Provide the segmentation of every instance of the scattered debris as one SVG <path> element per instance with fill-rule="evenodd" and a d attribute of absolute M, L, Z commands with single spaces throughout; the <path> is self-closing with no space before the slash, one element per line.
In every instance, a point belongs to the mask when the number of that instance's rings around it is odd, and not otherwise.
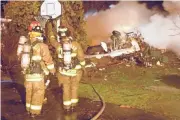
<path fill-rule="evenodd" d="M 107 81 L 107 75 L 105 75 L 104 80 Z"/>
<path fill-rule="evenodd" d="M 91 62 L 84 67 L 86 68 L 95 67 L 97 65 L 95 63 Z"/>
<path fill-rule="evenodd" d="M 101 71 L 105 70 L 105 68 L 99 68 L 100 72 Z"/>
<path fill-rule="evenodd" d="M 130 67 L 131 65 L 135 65 L 147 67 L 151 67 L 154 65 L 160 66 L 164 66 L 165 61 L 164 60 L 163 58 L 167 57 L 163 54 L 166 54 L 166 49 L 158 49 L 148 45 L 148 44 L 144 42 L 144 38 L 140 35 L 134 32 L 129 32 L 131 33 L 127 33 L 127 36 L 124 38 L 120 38 L 124 41 L 122 45 L 122 43 L 116 44 L 118 49 L 114 49 L 110 48 L 112 47 L 114 43 L 110 43 L 112 45 L 109 45 L 109 43 L 105 43 L 103 42 L 104 47 L 101 46 L 103 45 L 93 46 L 91 48 L 91 50 L 95 49 L 96 51 L 96 52 L 89 54 L 86 55 L 85 58 L 89 59 L 93 58 L 100 59 L 107 57 L 109 57 L 114 60 L 123 61 L 124 65 L 125 63 L 127 67 Z M 102 53 L 101 50 L 102 48 L 107 52 Z M 97 49 L 98 51 L 97 47 L 100 48 L 98 53 Z M 90 48 L 87 49 L 90 51 Z M 106 44 L 108 45 L 105 45 Z"/>
<path fill-rule="evenodd" d="M 130 65 L 128 64 L 125 66 L 130 67 Z"/>
<path fill-rule="evenodd" d="M 127 105 L 120 105 L 120 108 L 134 108 L 134 107 Z"/>
<path fill-rule="evenodd" d="M 161 61 L 157 61 L 156 65 L 158 66 L 162 66 L 164 65 L 159 62 Z"/>
<path fill-rule="evenodd" d="M 155 79 L 157 80 L 153 80 L 156 82 L 161 81 L 159 79 Z"/>

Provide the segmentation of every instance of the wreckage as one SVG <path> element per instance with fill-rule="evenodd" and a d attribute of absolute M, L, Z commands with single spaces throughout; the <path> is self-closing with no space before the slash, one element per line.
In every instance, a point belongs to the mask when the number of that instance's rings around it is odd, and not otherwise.
<path fill-rule="evenodd" d="M 90 61 L 91 61 L 91 67 L 97 66 L 94 64 L 92 64 L 92 62 L 93 58 L 100 59 L 104 57 L 109 57 L 114 59 L 123 60 L 131 62 L 133 62 L 137 65 L 139 66 L 152 67 L 152 65 L 163 66 L 164 61 L 168 62 L 168 58 L 163 55 L 164 54 L 163 50 L 155 48 L 151 46 L 144 41 L 144 39 L 140 33 L 131 32 L 129 33 L 125 33 L 125 37 L 124 38 L 122 37 L 121 43 L 115 44 L 117 45 L 115 48 L 114 40 L 109 46 L 109 43 L 101 42 L 101 44 L 96 46 L 91 46 L 87 49 L 85 58 Z M 112 60 L 111 62 L 113 62 Z M 88 67 L 90 67 L 89 65 Z M 113 49 L 114 48 L 116 49 Z"/>
<path fill-rule="evenodd" d="M 95 58 L 100 59 L 100 58 L 108 56 L 112 58 L 117 57 L 122 55 L 126 55 L 131 54 L 137 52 L 141 50 L 137 38 L 133 37 L 133 35 L 131 35 L 131 38 L 130 35 L 131 34 L 136 34 L 132 32 L 130 33 L 126 33 L 126 37 L 124 39 L 126 40 L 121 40 L 125 42 L 123 44 L 121 43 L 118 44 L 118 48 L 122 48 L 120 49 L 113 49 L 113 45 L 114 47 L 115 45 L 114 41 L 113 44 L 109 46 L 108 45 L 107 43 L 103 42 L 101 42 L 101 45 L 93 46 L 88 47 L 86 51 L 86 55 L 85 58 Z M 92 49 L 95 49 L 94 55 L 92 55 L 93 51 Z M 130 47 L 123 47 L 125 46 L 129 46 L 129 45 L 126 44 L 130 44 L 130 46 Z M 97 51 L 98 50 L 100 51 Z"/>

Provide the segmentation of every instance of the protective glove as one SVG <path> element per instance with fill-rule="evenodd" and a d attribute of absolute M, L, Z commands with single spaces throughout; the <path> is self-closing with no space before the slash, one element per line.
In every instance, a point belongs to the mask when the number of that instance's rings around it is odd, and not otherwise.
<path fill-rule="evenodd" d="M 45 84 L 45 89 L 47 89 L 48 85 L 49 87 L 50 79 L 50 75 L 46 75 L 45 78 L 45 82 L 44 86 Z"/>
<path fill-rule="evenodd" d="M 56 71 L 57 70 L 53 69 L 49 71 L 51 72 L 50 73 L 53 75 L 55 75 Z"/>
<path fill-rule="evenodd" d="M 50 80 L 48 79 L 45 84 L 46 88 L 49 84 L 50 82 Z"/>

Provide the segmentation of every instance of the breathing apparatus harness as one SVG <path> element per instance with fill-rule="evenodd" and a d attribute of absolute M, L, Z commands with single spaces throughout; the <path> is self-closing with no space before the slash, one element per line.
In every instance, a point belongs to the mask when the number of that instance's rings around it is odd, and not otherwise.
<path fill-rule="evenodd" d="M 31 47 L 28 42 L 27 42 L 23 44 L 23 47 L 21 59 L 21 66 L 23 70 L 24 75 L 25 74 L 30 64 L 30 55 Z"/>
<path fill-rule="evenodd" d="M 59 67 L 61 67 L 66 70 L 72 69 L 76 67 L 75 66 L 79 63 L 79 59 L 78 61 L 77 57 L 72 57 L 73 50 L 72 47 L 72 40 L 68 38 L 62 38 L 67 40 L 63 41 L 65 40 L 61 40 L 60 42 L 62 47 L 62 53 L 59 54 L 62 54 L 62 59 L 61 57 L 63 64 Z"/>
<path fill-rule="evenodd" d="M 74 68 L 76 64 L 75 63 L 77 60 L 77 58 L 71 56 L 72 52 L 73 52 L 72 45 L 72 39 L 71 39 L 68 37 L 67 36 L 69 31 L 68 30 L 66 27 L 59 27 L 58 32 L 59 37 L 60 35 L 60 42 L 62 49 L 61 47 L 60 54 L 63 56 L 59 57 L 62 61 L 63 63 L 64 64 L 60 64 L 60 68 L 64 68 L 62 69 L 67 70 Z"/>
<path fill-rule="evenodd" d="M 42 73 L 42 69 L 40 64 L 41 60 L 34 60 L 32 59 L 34 51 L 33 52 L 33 47 L 37 44 L 42 42 L 37 40 L 31 44 L 32 43 L 28 42 L 24 44 L 24 48 L 22 54 L 21 62 L 21 66 L 23 69 L 23 73 L 30 74 L 31 74 L 35 73 L 40 74 Z"/>
<path fill-rule="evenodd" d="M 63 62 L 63 68 L 66 70 L 68 70 L 72 68 L 73 67 L 72 64 L 72 56 L 71 58 L 72 49 L 71 48 L 72 44 L 70 40 L 66 41 L 61 41 L 62 48 Z"/>
<path fill-rule="evenodd" d="M 30 61 L 29 72 L 28 70 L 29 74 L 34 74 L 34 73 L 38 74 L 42 74 L 43 72 L 42 68 L 40 62 L 41 64 L 41 59 L 35 60 L 32 59 L 32 58 L 34 54 L 34 52 L 33 47 L 37 44 L 42 42 L 37 40 L 31 44 L 31 50 L 30 54 L 31 58 L 30 56 Z"/>
<path fill-rule="evenodd" d="M 21 61 L 21 66 L 23 69 L 23 73 L 26 74 L 34 74 L 34 73 L 38 74 L 42 74 L 43 71 L 40 62 L 41 64 L 41 58 L 36 56 L 32 56 L 34 55 L 34 52 L 33 47 L 37 45 L 38 43 L 42 43 L 43 42 L 41 38 L 41 36 L 39 36 L 35 37 L 36 40 L 32 43 L 30 43 L 30 41 L 25 42 L 23 46 Z M 40 26 L 35 26 L 33 29 L 34 32 L 40 32 Z"/>

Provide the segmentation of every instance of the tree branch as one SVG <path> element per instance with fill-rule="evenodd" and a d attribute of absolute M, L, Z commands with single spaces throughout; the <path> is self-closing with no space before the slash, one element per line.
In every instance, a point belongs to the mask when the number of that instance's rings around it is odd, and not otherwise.
<path fill-rule="evenodd" d="M 178 34 L 170 35 L 168 36 L 173 36 L 180 35 L 180 33 L 176 33 Z"/>
<path fill-rule="evenodd" d="M 172 21 L 176 28 L 172 28 L 168 30 L 174 30 L 175 31 L 180 30 L 180 26 L 178 26 L 176 22 L 173 20 Z M 169 35 L 169 36 L 173 36 L 180 35 L 180 31 L 179 33 L 173 35 Z M 178 15 L 180 19 L 180 13 L 178 12 L 177 13 L 177 17 Z"/>
<path fill-rule="evenodd" d="M 180 28 L 176 23 L 174 20 L 173 22 L 176 28 L 177 27 L 179 30 Z"/>

